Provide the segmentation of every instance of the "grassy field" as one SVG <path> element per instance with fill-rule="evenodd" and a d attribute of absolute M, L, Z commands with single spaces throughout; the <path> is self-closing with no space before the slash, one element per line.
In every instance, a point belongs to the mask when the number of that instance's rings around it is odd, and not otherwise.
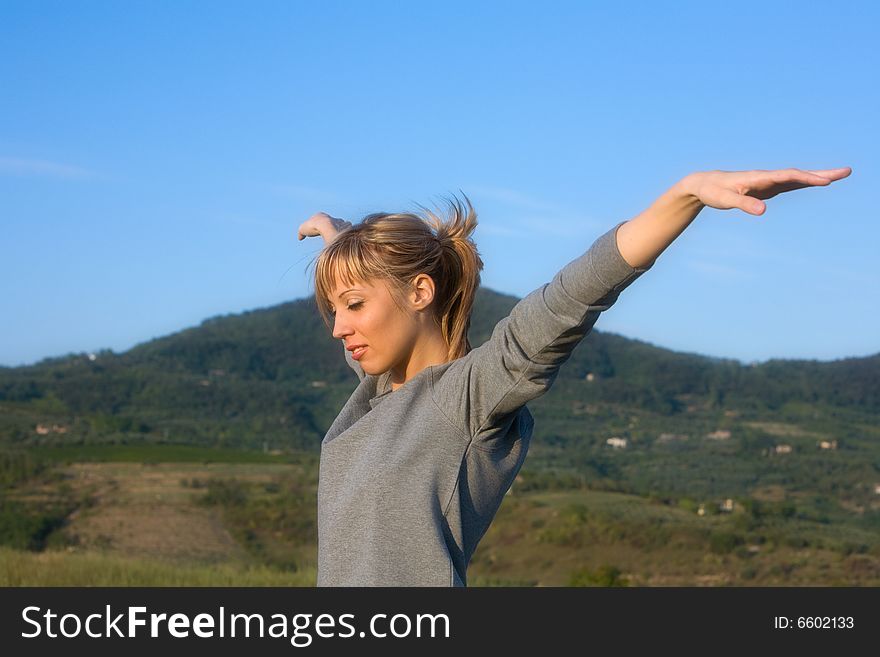
<path fill-rule="evenodd" d="M 53 454 L 53 466 L 5 491 L 1 500 L 8 511 L 7 522 L 31 512 L 34 517 L 18 526 L 19 533 L 42 532 L 40 542 L 5 541 L 26 549 L 0 548 L 0 586 L 311 586 L 315 584 L 317 472 L 314 461 L 288 456 L 260 462 L 264 454 L 249 455 L 246 462 L 235 462 L 235 454 L 192 448 L 152 451 L 150 461 L 137 460 L 138 450 L 111 453 L 94 447 L 88 461 L 68 461 Z M 780 491 L 761 490 L 764 506 L 738 499 L 729 512 L 698 513 L 695 500 L 665 500 L 600 490 L 531 490 L 515 485 L 473 557 L 469 575 L 470 586 L 795 586 L 880 585 L 880 542 L 876 528 L 841 518 L 812 517 L 781 501 Z"/>
<path fill-rule="evenodd" d="M 80 553 L 52 550 L 41 553 L 31 553 L 0 547 L 0 586 L 70 586 L 74 587 L 103 586 L 161 587 L 266 586 L 276 587 L 313 586 L 315 581 L 315 571 L 287 572 L 262 566 L 247 567 L 230 564 L 200 565 L 186 565 L 164 562 L 158 559 L 130 558 L 94 552 Z"/>
<path fill-rule="evenodd" d="M 772 518 L 758 522 L 741 508 L 728 513 L 701 516 L 688 509 L 673 507 L 642 497 L 597 491 L 565 491 L 509 495 L 474 556 L 469 573 L 485 581 L 495 577 L 522 580 L 536 586 L 597 585 L 662 586 L 875 586 L 880 584 L 880 546 L 875 532 L 856 528 L 844 529 L 798 520 Z"/>
<path fill-rule="evenodd" d="M 68 463 L 83 462 L 184 463 L 282 463 L 300 458 L 305 455 L 273 454 L 259 451 L 180 445 L 108 445 L 97 444 L 91 445 L 39 446 L 29 447 L 27 451 L 34 459 L 55 462 Z"/>

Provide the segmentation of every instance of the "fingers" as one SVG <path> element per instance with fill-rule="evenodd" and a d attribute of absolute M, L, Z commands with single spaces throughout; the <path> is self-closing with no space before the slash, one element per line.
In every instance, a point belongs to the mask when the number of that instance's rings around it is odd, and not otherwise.
<path fill-rule="evenodd" d="M 828 177 L 822 176 L 816 172 L 797 169 L 785 169 L 773 171 L 768 173 L 772 181 L 779 184 L 788 183 L 800 183 L 806 186 L 811 186 L 816 185 L 823 186 L 828 184 L 832 181 Z"/>
<path fill-rule="evenodd" d="M 727 189 L 722 189 L 718 195 L 718 201 L 720 209 L 726 209 L 737 208 L 753 215 L 762 215 L 766 209 L 766 205 L 761 200 Z"/>
<path fill-rule="evenodd" d="M 850 175 L 853 170 L 849 167 L 841 167 L 841 168 L 818 170 L 803 170 L 795 168 L 785 169 L 767 172 L 772 175 L 775 182 L 799 182 L 810 185 L 818 185 L 823 186 L 827 185 L 831 182 L 844 178 Z"/>
<path fill-rule="evenodd" d="M 320 225 L 328 223 L 332 223 L 332 218 L 327 214 L 323 212 L 317 212 L 299 226 L 297 234 L 297 238 L 300 242 L 307 237 L 320 236 L 321 232 Z"/>
<path fill-rule="evenodd" d="M 308 221 L 300 225 L 299 230 L 298 228 L 297 239 L 301 241 L 307 237 L 315 236 L 320 235 L 320 232 Z"/>
<path fill-rule="evenodd" d="M 843 167 L 839 168 L 822 170 L 808 170 L 808 173 L 817 175 L 827 179 L 830 181 L 838 180 L 847 177 L 852 173 L 852 169 L 849 167 Z"/>
<path fill-rule="evenodd" d="M 733 172 L 721 182 L 725 190 L 716 194 L 718 202 L 724 205 L 723 209 L 736 208 L 753 215 L 762 215 L 766 210 L 766 205 L 763 201 L 782 193 L 813 186 L 827 186 L 832 182 L 850 175 L 853 170 L 848 167 L 819 170 L 804 170 L 793 168 L 774 170 L 755 170 L 738 174 Z"/>

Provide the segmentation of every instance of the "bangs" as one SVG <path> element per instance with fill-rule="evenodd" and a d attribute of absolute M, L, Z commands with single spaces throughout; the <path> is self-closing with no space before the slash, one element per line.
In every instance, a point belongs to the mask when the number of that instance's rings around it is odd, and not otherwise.
<path fill-rule="evenodd" d="M 332 295 L 337 284 L 352 286 L 379 278 L 385 278 L 384 268 L 374 248 L 357 239 L 355 234 L 351 234 L 349 238 L 343 233 L 320 253 L 316 262 L 315 273 L 315 297 L 319 311 L 329 328 L 332 324 Z"/>

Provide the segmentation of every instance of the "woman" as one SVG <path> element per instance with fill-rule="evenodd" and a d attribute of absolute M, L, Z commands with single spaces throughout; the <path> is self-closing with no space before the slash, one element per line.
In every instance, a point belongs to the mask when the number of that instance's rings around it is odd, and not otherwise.
<path fill-rule="evenodd" d="M 588 334 L 601 312 L 612 306 L 620 293 L 645 271 L 706 206 L 763 215 L 766 200 L 782 192 L 827 184 L 850 175 L 850 168 L 826 170 L 713 171 L 688 174 L 633 220 L 622 222 L 598 238 L 586 252 L 562 268 L 551 281 L 524 297 L 496 326 L 489 341 L 471 351 L 466 335 L 482 262 L 470 235 L 477 224 L 472 206 L 455 201 L 446 220 L 423 208 L 425 214 L 375 214 L 354 225 L 319 212 L 300 226 L 298 237 L 322 236 L 326 244 L 316 261 L 315 294 L 319 310 L 336 338 L 345 342 L 345 357 L 361 381 L 322 441 L 318 493 L 318 586 L 466 586 L 467 565 L 525 459 L 533 429 L 533 420 L 525 404 L 545 393 L 577 344 Z"/>

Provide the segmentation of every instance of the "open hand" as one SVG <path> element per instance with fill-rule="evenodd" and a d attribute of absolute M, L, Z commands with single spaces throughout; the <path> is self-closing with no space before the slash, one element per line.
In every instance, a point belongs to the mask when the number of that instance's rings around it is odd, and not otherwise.
<path fill-rule="evenodd" d="M 728 209 L 737 208 L 753 215 L 762 215 L 766 208 L 766 204 L 762 202 L 781 193 L 813 186 L 825 186 L 834 181 L 847 177 L 853 170 L 848 167 L 820 170 L 803 170 L 794 168 L 777 170 L 760 170 L 729 172 L 716 170 L 691 174 L 689 182 L 689 191 L 701 201 L 704 205 L 718 209 Z"/>

